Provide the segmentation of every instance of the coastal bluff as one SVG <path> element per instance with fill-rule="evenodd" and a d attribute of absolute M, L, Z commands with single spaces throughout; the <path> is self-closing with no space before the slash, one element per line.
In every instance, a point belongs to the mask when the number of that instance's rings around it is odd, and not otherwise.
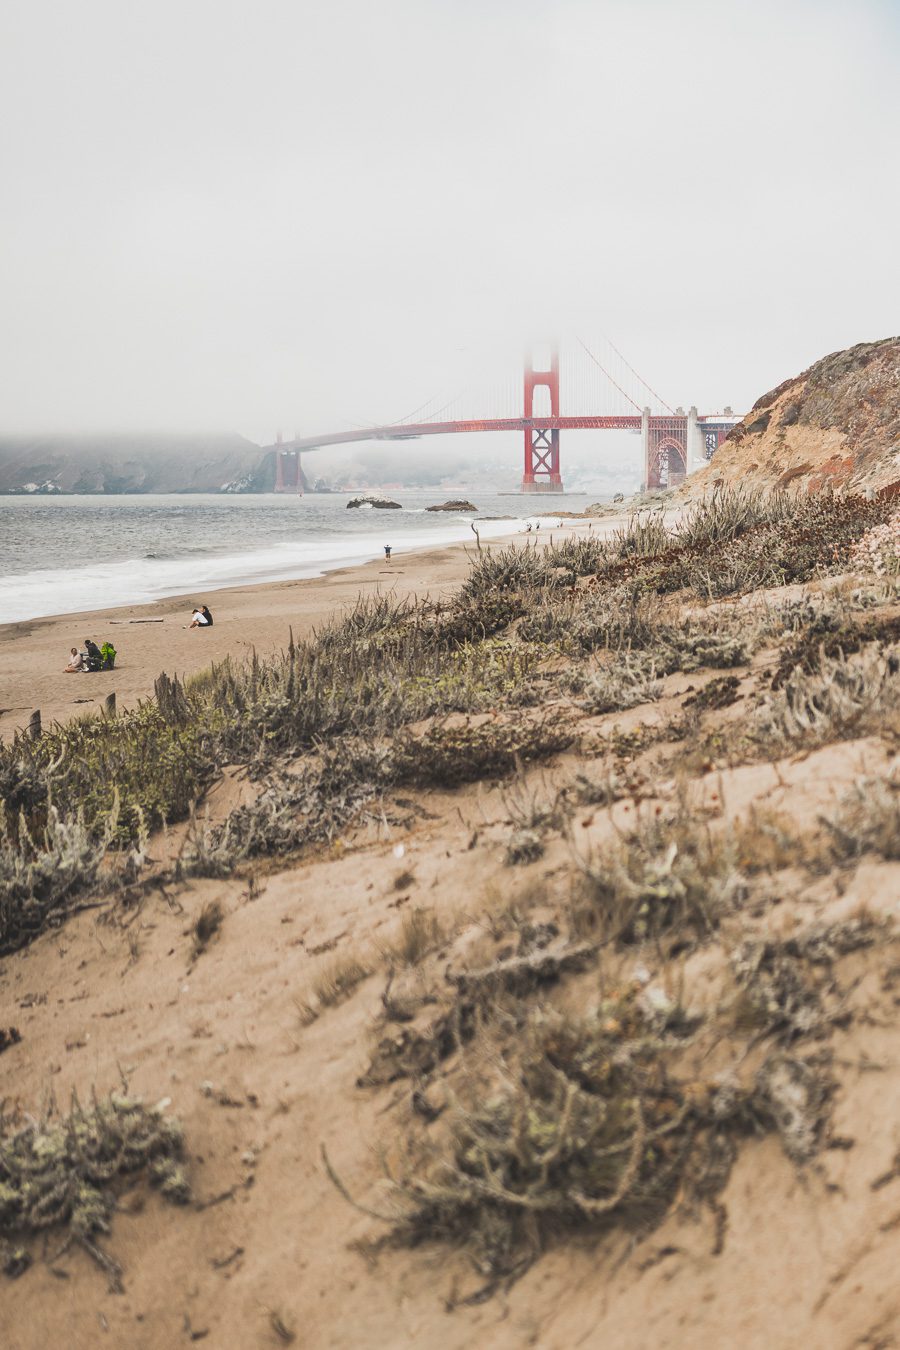
<path fill-rule="evenodd" d="M 761 396 L 741 423 L 734 427 L 708 467 L 692 477 L 681 491 L 692 496 L 706 491 L 716 483 L 774 488 L 792 487 L 813 495 L 823 490 L 878 491 L 900 485 L 900 337 L 890 337 L 829 354 Z"/>

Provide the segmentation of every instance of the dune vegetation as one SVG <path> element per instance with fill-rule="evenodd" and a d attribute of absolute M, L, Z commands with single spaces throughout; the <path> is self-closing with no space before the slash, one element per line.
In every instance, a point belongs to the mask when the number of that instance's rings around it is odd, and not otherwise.
<path fill-rule="evenodd" d="M 474 829 L 470 843 L 497 884 L 473 931 L 471 899 L 448 911 L 419 894 L 386 938 L 333 946 L 298 999 L 300 1036 L 371 989 L 365 1064 L 347 1090 L 373 1094 L 403 1088 L 384 1140 L 385 1175 L 359 1192 L 324 1139 L 323 1171 L 349 1216 L 361 1208 L 372 1223 L 368 1255 L 435 1244 L 465 1255 L 471 1272 L 448 1303 L 471 1306 L 518 1282 L 549 1248 L 621 1231 L 639 1242 L 675 1215 L 709 1215 L 715 1252 L 727 1242 L 726 1186 L 745 1141 L 773 1135 L 797 1169 L 837 1143 L 832 1114 L 842 1078 L 834 1043 L 859 1013 L 848 974 L 863 957 L 892 966 L 893 927 L 878 907 L 843 913 L 811 896 L 842 895 L 861 860 L 887 865 L 900 856 L 900 780 L 890 761 L 900 739 L 900 590 L 895 569 L 860 573 L 860 542 L 894 518 L 892 500 L 719 489 L 670 525 L 661 511 L 637 514 L 614 536 L 478 550 L 457 593 L 441 604 L 369 599 L 274 657 L 218 666 L 183 683 L 162 674 L 153 700 L 117 718 L 88 717 L 0 747 L 0 955 L 9 957 L 90 905 L 116 920 L 157 889 L 173 896 L 194 878 L 239 880 L 254 900 L 262 877 L 340 855 L 368 830 L 452 812 L 461 794 L 497 784 L 504 832 Z M 179 1127 L 121 1095 L 22 1129 L 10 1118 L 0 1152 L 0 1232 L 11 1274 L 28 1264 L 44 1226 L 81 1241 L 119 1279 L 119 1265 L 98 1247 L 126 1178 L 144 1169 L 173 1200 L 190 1199 Z M 880 747 L 866 779 L 849 784 L 835 809 L 793 814 L 759 801 L 734 811 L 722 797 L 721 777 L 868 737 Z M 228 909 L 214 899 L 187 930 L 190 963 L 208 962 L 229 926 Z M 224 774 L 241 778 L 244 799 L 223 813 L 205 813 L 204 800 Z M 789 933 L 770 924 L 773 906 L 795 906 Z M 412 871 L 397 873 L 397 905 L 417 888 Z M 174 848 L 159 843 L 186 820 Z"/>

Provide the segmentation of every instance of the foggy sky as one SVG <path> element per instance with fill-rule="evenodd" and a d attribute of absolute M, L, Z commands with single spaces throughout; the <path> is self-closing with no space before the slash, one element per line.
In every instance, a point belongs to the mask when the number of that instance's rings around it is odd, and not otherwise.
<path fill-rule="evenodd" d="M 438 391 L 516 362 L 525 338 L 605 332 L 670 403 L 745 409 L 761 392 L 829 351 L 899 330 L 898 7 L 890 0 L 739 0 L 382 0 L 153 0 L 0 0 L 0 429 L 230 428 L 267 442 L 279 427 L 304 434 L 400 417 Z"/>

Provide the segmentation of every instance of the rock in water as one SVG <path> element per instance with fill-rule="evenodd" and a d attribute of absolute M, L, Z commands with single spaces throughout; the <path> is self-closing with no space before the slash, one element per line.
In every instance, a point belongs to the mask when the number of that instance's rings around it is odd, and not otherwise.
<path fill-rule="evenodd" d="M 347 509 L 354 508 L 370 507 L 380 509 L 402 509 L 401 504 L 383 497 L 373 496 L 362 496 L 351 499 L 347 503 Z"/>
<path fill-rule="evenodd" d="M 429 512 L 455 512 L 478 513 L 478 508 L 470 502 L 463 500 L 451 500 L 444 503 L 430 506 L 425 509 Z"/>

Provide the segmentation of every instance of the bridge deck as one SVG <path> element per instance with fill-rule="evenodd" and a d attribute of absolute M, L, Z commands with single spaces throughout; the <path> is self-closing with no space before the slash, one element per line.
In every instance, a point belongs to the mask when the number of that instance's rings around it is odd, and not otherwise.
<path fill-rule="evenodd" d="M 523 432 L 527 430 L 580 430 L 597 429 L 642 430 L 641 414 L 593 415 L 524 418 L 492 418 L 477 420 L 392 424 L 292 439 L 265 449 L 310 451 L 331 446 L 370 440 L 400 441 L 424 436 L 484 432 Z M 686 414 L 650 415 L 649 424 L 651 429 L 673 429 L 687 423 Z M 715 415 L 700 415 L 698 422 L 710 426 L 717 424 Z M 722 421 L 730 424 L 739 419 L 727 418 Z"/>

